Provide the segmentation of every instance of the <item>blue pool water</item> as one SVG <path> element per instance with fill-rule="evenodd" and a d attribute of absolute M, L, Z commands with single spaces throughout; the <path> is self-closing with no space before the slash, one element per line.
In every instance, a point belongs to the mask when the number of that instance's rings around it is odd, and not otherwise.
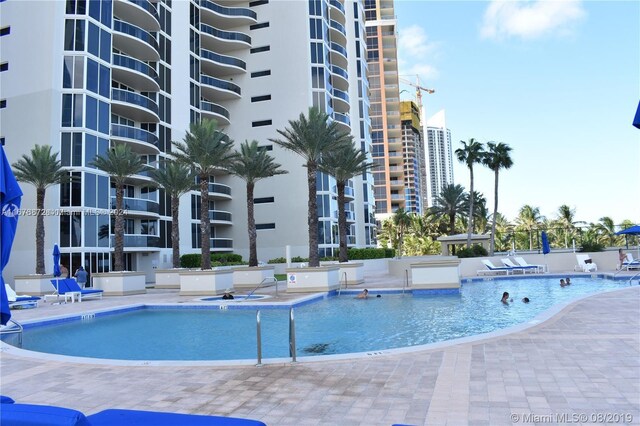
<path fill-rule="evenodd" d="M 419 296 L 396 294 L 383 294 L 381 298 L 371 297 L 365 300 L 355 299 L 353 294 L 325 298 L 317 302 L 295 308 L 297 354 L 303 356 L 364 352 L 419 345 L 489 332 L 525 322 L 552 306 L 584 295 L 623 287 L 625 282 L 587 278 L 573 278 L 571 286 L 560 288 L 557 278 L 540 278 L 484 281 L 465 283 L 459 294 L 443 294 Z M 218 309 L 150 308 L 51 325 L 26 328 L 22 348 L 35 351 L 86 357 L 134 360 L 232 360 L 256 358 L 256 312 L 252 309 Z M 288 309 L 269 309 L 261 308 L 263 358 L 288 357 Z M 500 301 L 503 291 L 508 291 L 515 302 L 505 306 Z M 520 301 L 525 296 L 532 300 L 528 305 Z"/>

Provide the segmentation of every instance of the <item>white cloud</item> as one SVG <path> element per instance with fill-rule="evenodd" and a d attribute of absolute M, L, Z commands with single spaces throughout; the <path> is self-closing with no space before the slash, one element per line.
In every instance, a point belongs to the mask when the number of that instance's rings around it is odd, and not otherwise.
<path fill-rule="evenodd" d="M 586 16 L 581 0 L 550 0 L 518 1 L 492 0 L 485 13 L 481 30 L 481 36 L 485 38 L 501 39 L 507 37 L 519 37 L 525 39 L 532 39 L 550 35 L 566 35 L 571 34 L 574 26 Z"/>
<path fill-rule="evenodd" d="M 435 66 L 430 63 L 435 56 L 439 47 L 439 43 L 430 41 L 425 31 L 421 26 L 415 25 L 399 30 L 398 37 L 398 57 L 399 73 L 402 75 L 419 75 L 421 79 L 426 81 L 436 79 L 439 74 Z"/>

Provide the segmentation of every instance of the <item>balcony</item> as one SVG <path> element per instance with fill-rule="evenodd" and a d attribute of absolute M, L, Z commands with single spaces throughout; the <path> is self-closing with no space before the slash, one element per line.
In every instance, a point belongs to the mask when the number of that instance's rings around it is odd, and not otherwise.
<path fill-rule="evenodd" d="M 136 250 L 139 249 L 156 249 L 160 248 L 160 239 L 158 236 L 139 234 L 124 234 L 124 245 L 125 251 L 158 251 L 156 250 Z M 111 247 L 115 247 L 115 236 L 111 234 Z"/>
<path fill-rule="evenodd" d="M 201 75 L 200 81 L 202 85 L 202 96 L 210 100 L 218 100 L 239 99 L 241 96 L 241 90 L 239 86 L 233 83 L 213 77 L 205 75 Z"/>
<path fill-rule="evenodd" d="M 210 199 L 224 199 L 228 200 L 232 198 L 231 195 L 231 187 L 227 185 L 223 184 L 215 183 L 209 183 L 209 191 Z"/>
<path fill-rule="evenodd" d="M 334 112 L 333 115 L 334 120 L 340 124 L 341 124 L 348 127 L 350 131 L 350 119 L 348 115 L 337 112 Z"/>
<path fill-rule="evenodd" d="M 331 68 L 333 86 L 341 90 L 348 90 L 349 85 L 348 76 L 348 72 L 344 69 L 333 64 Z"/>
<path fill-rule="evenodd" d="M 216 249 L 221 250 L 233 249 L 233 240 L 229 238 L 210 238 L 210 248 L 215 251 Z"/>
<path fill-rule="evenodd" d="M 348 67 L 347 55 L 347 51 L 344 47 L 337 43 L 331 41 L 330 46 L 330 55 L 332 64 L 335 64 L 344 68 Z"/>
<path fill-rule="evenodd" d="M 157 61 L 160 59 L 158 43 L 153 35 L 141 28 L 129 23 L 122 21 L 114 20 L 113 25 L 113 48 L 121 51 L 131 56 L 143 61 Z"/>
<path fill-rule="evenodd" d="M 138 122 L 150 123 L 159 123 L 158 107 L 157 103 L 149 98 L 141 94 L 120 89 L 112 88 L 111 95 L 111 109 L 112 113 L 125 117 Z"/>
<path fill-rule="evenodd" d="M 251 46 L 251 37 L 245 33 L 221 30 L 206 24 L 200 24 L 200 30 L 202 35 L 201 40 L 201 44 L 203 48 L 222 53 L 242 49 L 249 49 Z"/>
<path fill-rule="evenodd" d="M 113 54 L 112 79 L 122 83 L 132 88 L 142 92 L 156 92 L 160 90 L 157 71 L 147 64 L 137 59 L 119 54 Z"/>
<path fill-rule="evenodd" d="M 121 17 L 126 16 L 127 21 L 148 31 L 158 31 L 161 29 L 160 22 L 160 18 L 156 8 L 149 0 L 115 0 L 113 3 L 113 11 L 116 16 Z"/>
<path fill-rule="evenodd" d="M 224 28 L 229 28 L 253 24 L 257 23 L 257 15 L 254 11 L 247 7 L 225 7 L 208 0 L 200 0 L 201 14 L 202 20 Z"/>
<path fill-rule="evenodd" d="M 143 154 L 159 154 L 158 143 L 158 137 L 152 133 L 142 129 L 130 126 L 115 124 L 111 124 L 111 140 L 135 144 L 135 152 Z"/>
<path fill-rule="evenodd" d="M 148 216 L 159 217 L 159 203 L 155 201 L 144 199 L 125 197 L 123 199 L 123 209 L 127 211 L 126 216 Z M 111 196 L 111 209 L 116 209 L 116 196 Z"/>
<path fill-rule="evenodd" d="M 206 74 L 215 75 L 217 76 L 242 74 L 246 72 L 246 62 L 232 56 L 225 56 L 202 48 L 200 52 L 201 62 L 201 67 Z"/>
<path fill-rule="evenodd" d="M 214 223 L 217 224 L 226 224 L 231 225 L 232 223 L 232 217 L 231 213 L 225 211 L 213 210 L 209 210 L 209 220 Z"/>
<path fill-rule="evenodd" d="M 342 44 L 346 44 L 347 40 L 346 31 L 344 25 L 337 21 L 332 19 L 330 22 L 330 39 L 333 41 L 337 41 Z"/>
<path fill-rule="evenodd" d="M 349 101 L 349 96 L 347 92 L 334 88 L 332 92 L 334 98 L 332 99 L 334 100 L 333 104 L 336 111 L 344 113 L 348 113 L 350 108 Z"/>
<path fill-rule="evenodd" d="M 330 0 L 329 5 L 330 5 L 329 9 L 329 13 L 330 19 L 335 20 L 342 23 L 346 23 L 346 19 L 344 5 L 338 0 Z"/>
<path fill-rule="evenodd" d="M 347 210 L 345 212 L 347 222 L 355 222 L 356 220 L 356 216 L 355 212 Z"/>
<path fill-rule="evenodd" d="M 200 110 L 201 114 L 206 117 L 217 121 L 219 125 L 230 125 L 230 115 L 229 111 L 225 108 L 219 105 L 214 103 L 201 100 L 200 105 Z"/>

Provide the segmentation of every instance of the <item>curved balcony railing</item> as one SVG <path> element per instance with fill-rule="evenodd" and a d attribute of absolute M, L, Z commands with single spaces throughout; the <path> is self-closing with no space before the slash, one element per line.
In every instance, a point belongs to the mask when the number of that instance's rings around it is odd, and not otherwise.
<path fill-rule="evenodd" d="M 332 73 L 340 76 L 347 80 L 349 79 L 348 74 L 348 72 L 342 68 L 335 65 L 332 65 L 331 70 Z"/>
<path fill-rule="evenodd" d="M 159 51 L 158 43 L 154 36 L 142 29 L 136 26 L 123 21 L 114 20 L 113 25 L 114 31 L 129 35 L 138 39 L 153 47 L 157 53 L 158 49 Z"/>
<path fill-rule="evenodd" d="M 336 30 L 344 36 L 346 37 L 346 30 L 344 26 L 340 23 L 334 20 L 330 20 L 330 27 Z"/>
<path fill-rule="evenodd" d="M 338 98 L 343 100 L 348 103 L 349 103 L 349 96 L 347 92 L 334 88 L 333 89 L 333 95 Z"/>
<path fill-rule="evenodd" d="M 143 199 L 124 197 L 123 200 L 123 209 L 127 210 L 145 212 L 159 214 L 159 203 L 155 201 Z M 116 197 L 111 196 L 111 208 L 114 209 L 116 208 Z"/>
<path fill-rule="evenodd" d="M 200 82 L 207 85 L 236 93 L 237 95 L 241 95 L 241 88 L 237 85 L 233 83 L 223 80 L 208 76 L 204 75 L 201 75 Z"/>
<path fill-rule="evenodd" d="M 246 70 L 246 62 L 236 58 L 219 54 L 205 49 L 201 49 L 200 54 L 201 57 L 217 63 L 237 67 Z"/>
<path fill-rule="evenodd" d="M 338 9 L 339 10 L 344 14 L 345 12 L 344 5 L 337 0 L 330 0 L 330 5 Z"/>
<path fill-rule="evenodd" d="M 243 42 L 251 45 L 251 37 L 246 34 L 238 32 L 227 31 L 221 30 L 206 24 L 201 23 L 200 27 L 200 31 L 204 33 L 208 34 L 214 37 L 225 40 Z"/>
<path fill-rule="evenodd" d="M 137 93 L 124 90 L 118 89 L 113 88 L 111 92 L 111 101 L 118 101 L 136 105 L 146 109 L 152 112 L 157 116 L 159 112 L 159 108 L 156 102 L 145 96 Z"/>
<path fill-rule="evenodd" d="M 233 241 L 232 239 L 224 238 L 210 238 L 210 247 L 213 249 L 229 249 L 233 248 Z"/>
<path fill-rule="evenodd" d="M 124 237 L 124 247 L 127 248 L 139 247 L 140 248 L 160 248 L 160 237 L 151 235 L 125 234 Z M 111 234 L 111 247 L 115 246 L 115 236 Z"/>
<path fill-rule="evenodd" d="M 140 7 L 149 13 L 160 23 L 160 18 L 157 10 L 150 1 L 146 0 L 128 0 L 129 2 L 134 4 Z"/>
<path fill-rule="evenodd" d="M 345 214 L 347 221 L 354 221 L 356 220 L 356 216 L 355 212 L 346 210 L 348 211 L 345 211 Z"/>
<path fill-rule="evenodd" d="M 209 183 L 208 190 L 209 193 L 216 193 L 223 194 L 231 196 L 231 187 L 227 185 L 215 183 Z"/>
<path fill-rule="evenodd" d="M 159 84 L 159 79 L 158 74 L 155 69 L 143 62 L 137 59 L 130 57 L 118 54 L 113 54 L 113 65 L 133 70 L 152 78 L 155 82 Z"/>
<path fill-rule="evenodd" d="M 347 186 L 345 186 L 344 190 L 346 198 L 347 197 L 353 198 L 355 195 L 355 193 L 353 187 Z M 333 192 L 337 193 L 337 186 L 333 186 Z"/>
<path fill-rule="evenodd" d="M 210 220 L 221 221 L 231 222 L 232 221 L 232 217 L 231 213 L 223 211 L 213 210 L 211 210 L 207 213 L 209 213 L 209 218 Z"/>
<path fill-rule="evenodd" d="M 332 42 L 330 45 L 331 50 L 335 51 L 341 54 L 346 58 L 347 56 L 347 50 L 339 44 Z"/>
<path fill-rule="evenodd" d="M 111 124 L 111 136 L 118 138 L 118 137 L 123 138 L 130 139 L 150 144 L 158 148 L 158 137 L 152 133 L 142 129 L 124 125 L 116 124 Z"/>
<path fill-rule="evenodd" d="M 337 121 L 338 121 L 347 125 L 350 126 L 350 117 L 345 114 L 334 112 L 333 114 L 333 118 Z"/>
<path fill-rule="evenodd" d="M 235 8 L 224 7 L 210 1 L 206 0 L 200 0 L 200 6 L 210 10 L 219 14 L 231 17 L 246 17 L 255 20 L 257 19 L 257 14 L 253 11 L 247 8 L 243 8 L 233 7 Z"/>
<path fill-rule="evenodd" d="M 229 111 L 225 108 L 217 104 L 201 100 L 200 104 L 200 108 L 202 111 L 206 111 L 223 116 L 230 122 L 230 115 Z"/>

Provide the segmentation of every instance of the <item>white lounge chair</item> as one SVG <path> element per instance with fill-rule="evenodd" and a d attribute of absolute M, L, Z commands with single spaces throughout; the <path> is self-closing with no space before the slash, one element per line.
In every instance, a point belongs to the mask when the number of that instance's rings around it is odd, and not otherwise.
<path fill-rule="evenodd" d="M 15 291 L 9 285 L 5 283 L 5 288 L 10 308 L 20 306 L 38 306 L 38 301 L 41 300 L 40 297 L 23 295 L 17 295 Z"/>
<path fill-rule="evenodd" d="M 584 272 L 593 272 L 597 271 L 597 264 L 593 262 L 589 255 L 581 254 L 576 254 L 577 264 L 578 264 L 576 268 L 578 268 Z"/>
<path fill-rule="evenodd" d="M 487 269 L 483 270 L 478 270 L 477 273 L 478 275 L 490 273 L 493 274 L 499 274 L 503 273 L 507 275 L 509 275 L 513 270 L 512 268 L 508 267 L 498 267 L 494 265 L 491 261 L 487 259 L 484 259 L 480 261 L 485 265 Z"/>
<path fill-rule="evenodd" d="M 501 261 L 506 267 L 512 268 L 512 272 L 514 272 L 518 271 L 523 273 L 524 274 L 528 272 L 533 273 L 537 272 L 537 266 L 522 266 L 514 264 L 510 259 L 506 258 L 502 258 Z"/>
<path fill-rule="evenodd" d="M 520 266 L 528 267 L 532 267 L 532 266 L 537 268 L 537 272 L 544 272 L 546 268 L 545 265 L 535 264 L 527 264 L 529 263 L 522 257 L 514 257 L 514 261 Z"/>
<path fill-rule="evenodd" d="M 632 254 L 631 253 L 627 253 L 626 255 L 626 259 L 621 266 L 621 269 L 631 270 L 635 270 L 640 269 L 640 259 L 634 259 Z"/>

